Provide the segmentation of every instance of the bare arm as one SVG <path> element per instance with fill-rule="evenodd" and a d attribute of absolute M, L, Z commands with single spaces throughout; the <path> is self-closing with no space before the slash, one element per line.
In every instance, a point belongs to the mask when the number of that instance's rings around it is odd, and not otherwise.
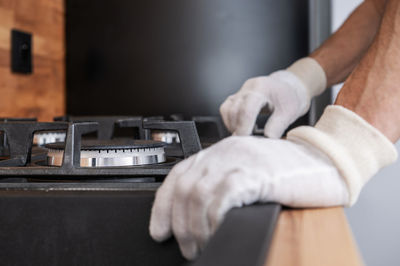
<path fill-rule="evenodd" d="M 396 0 L 388 0 L 386 6 L 379 31 L 373 43 L 357 67 L 348 79 L 338 96 L 336 104 L 341 105 L 357 113 L 375 127 L 388 137 L 391 141 L 396 142 L 400 137 L 400 1 Z"/>
<path fill-rule="evenodd" d="M 327 85 L 328 87 L 337 83 L 343 82 L 354 69 L 371 44 L 379 28 L 386 0 L 366 0 L 357 8 L 339 29 L 336 33 L 335 33 L 319 48 L 313 52 L 310 56 L 319 62 L 327 76 Z"/>

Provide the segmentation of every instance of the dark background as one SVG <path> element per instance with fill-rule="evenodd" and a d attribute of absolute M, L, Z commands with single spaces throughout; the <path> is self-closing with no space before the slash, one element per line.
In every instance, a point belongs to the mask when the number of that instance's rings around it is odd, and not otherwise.
<path fill-rule="evenodd" d="M 67 80 L 67 113 L 73 115 L 154 115 L 180 113 L 186 116 L 217 114 L 219 106 L 227 96 L 237 91 L 246 79 L 286 67 L 293 61 L 308 54 L 308 0 L 302 0 L 156 0 L 134 1 L 128 0 L 66 0 Z"/>

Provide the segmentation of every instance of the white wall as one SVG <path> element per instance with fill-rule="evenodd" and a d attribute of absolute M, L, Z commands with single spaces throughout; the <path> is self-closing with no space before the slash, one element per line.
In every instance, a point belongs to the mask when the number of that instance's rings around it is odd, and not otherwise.
<path fill-rule="evenodd" d="M 400 159 L 397 163 L 384 169 L 375 176 L 365 187 L 360 196 L 358 203 L 354 206 L 346 210 L 347 215 L 359 248 L 361 252 L 366 265 L 377 266 L 386 265 L 384 266 L 400 265 L 400 211 L 398 207 L 400 203 Z M 357 0 L 332 0 L 332 24 L 333 30 L 337 29 L 353 9 L 363 1 Z M 397 148 L 400 153 L 400 143 L 397 143 Z M 340 88 L 336 87 L 336 92 Z"/>

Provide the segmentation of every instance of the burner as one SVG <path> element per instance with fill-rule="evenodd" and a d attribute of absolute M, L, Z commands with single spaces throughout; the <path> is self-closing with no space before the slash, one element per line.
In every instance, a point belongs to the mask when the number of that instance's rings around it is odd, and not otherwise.
<path fill-rule="evenodd" d="M 156 141 L 146 140 L 114 139 L 110 140 L 82 140 L 81 152 L 80 154 L 81 158 L 80 163 L 81 167 L 108 167 L 133 166 L 155 164 L 166 162 L 166 158 L 164 150 L 165 143 Z M 64 143 L 57 142 L 45 145 L 45 147 L 49 149 L 47 157 L 47 163 L 51 166 L 61 166 L 64 152 Z"/>
<path fill-rule="evenodd" d="M 63 142 L 65 141 L 66 133 L 64 132 L 58 131 L 60 132 L 54 131 L 41 131 L 39 132 L 35 132 L 33 140 L 33 144 L 38 146 L 42 146 L 46 144 L 58 142 Z"/>
<path fill-rule="evenodd" d="M 178 132 L 172 131 L 167 131 L 154 130 L 151 134 L 153 140 L 158 141 L 164 142 L 168 144 L 180 143 L 180 140 Z"/>
<path fill-rule="evenodd" d="M 129 138 L 114 138 L 107 140 L 82 139 L 102 128 L 98 122 L 0 122 L 0 132 L 4 132 L 7 137 L 8 155 L 0 163 L 0 177 L 39 178 L 43 179 L 72 180 L 89 178 L 94 179 L 138 178 L 149 177 L 154 178 L 155 182 L 160 182 L 168 174 L 172 167 L 182 159 L 190 156 L 200 150 L 201 146 L 194 121 L 170 121 L 146 120 L 139 117 L 123 118 L 113 122 L 116 127 L 138 129 L 140 140 Z M 61 143 L 48 143 L 42 147 L 32 147 L 32 137 L 35 132 L 66 132 L 65 142 Z M 180 143 L 170 144 L 149 140 L 151 131 L 178 132 Z M 175 156 L 167 151 L 171 147 L 180 151 L 179 155 Z"/>

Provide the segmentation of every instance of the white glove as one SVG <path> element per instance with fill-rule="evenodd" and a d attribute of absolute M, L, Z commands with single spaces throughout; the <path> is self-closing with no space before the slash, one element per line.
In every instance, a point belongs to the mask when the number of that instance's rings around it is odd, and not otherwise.
<path fill-rule="evenodd" d="M 293 207 L 322 207 L 338 205 L 350 205 L 354 203 L 363 185 L 381 168 L 395 161 L 398 155 L 393 144 L 381 133 L 356 114 L 340 106 L 329 106 L 315 127 L 298 127 L 288 133 L 288 140 L 278 140 L 256 137 L 230 137 L 191 157 L 175 166 L 157 192 L 150 223 L 150 234 L 156 241 L 162 241 L 174 234 L 179 244 L 183 255 L 192 260 L 203 249 L 209 238 L 215 231 L 229 209 L 257 202 L 276 202 Z"/>
<path fill-rule="evenodd" d="M 267 139 L 263 137 L 241 136 L 230 137 L 195 155 L 175 166 L 158 191 L 155 200 L 150 225 L 151 236 L 158 241 L 162 241 L 174 234 L 180 246 L 182 254 L 188 259 L 193 259 L 204 247 L 208 239 L 214 232 L 229 209 L 258 202 L 277 202 L 294 207 L 312 207 L 343 205 L 348 203 L 348 193 L 346 185 L 336 168 L 325 155 L 305 142 Z"/>
<path fill-rule="evenodd" d="M 355 113 L 343 107 L 336 105 L 332 105 L 327 107 L 315 127 L 307 126 L 298 127 L 288 132 L 287 138 L 293 140 L 302 140 L 309 143 L 327 155 L 332 161 L 340 172 L 346 182 L 350 195 L 348 206 L 353 205 L 356 201 L 362 188 L 381 168 L 394 162 L 397 158 L 397 150 L 391 141 L 378 130 L 362 118 Z"/>
<path fill-rule="evenodd" d="M 229 131 L 235 135 L 250 135 L 254 126 L 258 114 L 263 107 L 267 106 L 272 113 L 265 126 L 264 131 L 264 135 L 268 137 L 275 138 L 281 137 L 287 127 L 291 124 L 298 118 L 306 113 L 309 109 L 312 97 L 322 93 L 326 87 L 326 76 L 324 71 L 317 61 L 311 58 L 304 58 L 297 61 L 286 70 L 277 71 L 268 76 L 264 76 L 252 78 L 246 81 L 240 90 L 235 94 L 228 97 L 219 109 L 224 122 Z"/>

